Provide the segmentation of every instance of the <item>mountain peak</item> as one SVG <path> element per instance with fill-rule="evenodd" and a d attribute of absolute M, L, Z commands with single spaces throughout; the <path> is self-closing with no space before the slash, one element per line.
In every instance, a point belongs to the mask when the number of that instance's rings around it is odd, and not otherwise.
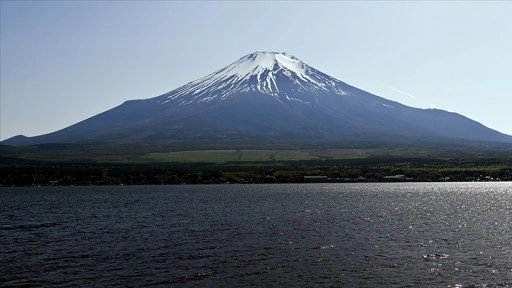
<path fill-rule="evenodd" d="M 213 73 L 183 86 L 164 95 L 158 101 L 162 104 L 170 104 L 185 105 L 196 102 L 205 102 L 225 100 L 234 95 L 241 95 L 248 93 L 257 92 L 273 96 L 278 102 L 289 101 L 298 101 L 304 103 L 308 103 L 319 100 L 315 97 L 301 98 L 294 97 L 302 90 L 311 92 L 310 96 L 318 91 L 329 91 L 339 95 L 347 94 L 340 85 L 341 82 L 316 70 L 294 56 L 281 52 L 262 52 L 258 51 L 242 57 L 231 64 Z"/>
<path fill-rule="evenodd" d="M 265 71 L 271 71 L 276 72 L 281 69 L 294 73 L 301 78 L 307 78 L 306 71 L 307 65 L 297 58 L 291 55 L 281 52 L 255 52 L 241 58 L 228 67 L 233 67 L 228 71 L 231 71 L 242 77 L 249 77 L 252 75 L 259 75 Z"/>
<path fill-rule="evenodd" d="M 249 54 L 241 58 L 233 64 L 238 63 L 239 65 L 242 63 L 246 63 L 250 65 L 257 66 L 268 69 L 272 69 L 276 63 L 292 68 L 293 66 L 304 65 L 304 63 L 298 59 L 296 57 L 283 52 L 272 52 L 258 51 L 251 54 Z"/>

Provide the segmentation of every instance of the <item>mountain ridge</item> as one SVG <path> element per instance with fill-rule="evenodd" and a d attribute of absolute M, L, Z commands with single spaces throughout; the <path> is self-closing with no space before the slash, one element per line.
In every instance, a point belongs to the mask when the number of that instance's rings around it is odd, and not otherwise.
<path fill-rule="evenodd" d="M 352 139 L 381 139 L 385 141 L 402 138 L 445 138 L 460 141 L 467 140 L 512 143 L 512 136 L 503 134 L 459 114 L 436 109 L 420 109 L 407 106 L 372 94 L 343 82 L 319 71 L 291 55 L 279 52 L 256 52 L 244 56 L 225 67 L 159 96 L 141 100 L 129 100 L 118 106 L 63 129 L 48 134 L 32 137 L 16 136 L 0 142 L 5 145 L 29 145 L 45 143 L 74 143 L 104 141 L 108 142 L 123 141 L 155 141 L 187 139 L 238 138 L 242 137 L 255 138 L 308 139 L 313 142 L 323 139 L 343 140 Z"/>

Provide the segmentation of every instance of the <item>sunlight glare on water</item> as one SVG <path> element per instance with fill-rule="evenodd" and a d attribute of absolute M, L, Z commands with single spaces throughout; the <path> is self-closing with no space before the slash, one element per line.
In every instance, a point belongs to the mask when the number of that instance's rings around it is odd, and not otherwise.
<path fill-rule="evenodd" d="M 67 287 L 85 286 L 238 287 L 256 286 L 261 287 L 296 286 L 319 287 L 512 287 L 512 183 L 387 183 L 383 184 L 315 184 L 89 187 L 0 188 L 0 287 L 22 286 Z"/>

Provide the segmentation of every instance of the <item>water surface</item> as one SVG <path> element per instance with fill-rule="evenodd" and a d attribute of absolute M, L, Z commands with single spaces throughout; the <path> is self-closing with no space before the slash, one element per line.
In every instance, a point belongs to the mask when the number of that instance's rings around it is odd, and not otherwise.
<path fill-rule="evenodd" d="M 85 286 L 126 287 L 150 286 L 173 287 L 424 287 L 512 287 L 512 183 L 382 183 L 378 184 L 312 184 L 163 186 L 1 188 L 0 196 L 0 286 L 80 287 Z"/>

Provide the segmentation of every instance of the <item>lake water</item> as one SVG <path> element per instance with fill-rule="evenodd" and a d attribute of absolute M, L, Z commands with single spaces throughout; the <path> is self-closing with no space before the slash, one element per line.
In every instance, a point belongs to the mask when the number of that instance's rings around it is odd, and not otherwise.
<path fill-rule="evenodd" d="M 253 185 L 78 187 L 0 188 L 0 287 L 82 287 L 86 286 L 107 287 L 364 287 L 512 287 L 512 183 L 446 183 Z"/>

